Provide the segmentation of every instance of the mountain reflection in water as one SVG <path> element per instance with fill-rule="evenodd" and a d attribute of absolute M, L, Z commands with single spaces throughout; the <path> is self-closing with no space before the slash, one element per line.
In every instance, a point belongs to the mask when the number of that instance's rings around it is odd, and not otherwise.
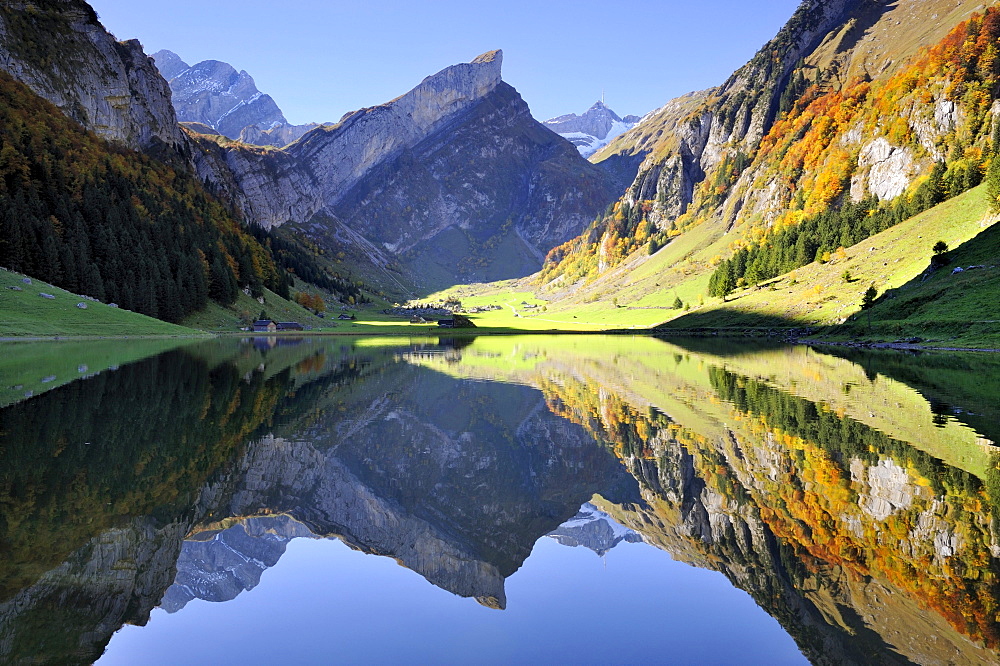
<path fill-rule="evenodd" d="M 823 353 L 808 349 L 601 336 L 532 336 L 416 341 L 362 339 L 232 340 L 195 344 L 103 371 L 50 390 L 0 410 L 0 662 L 88 662 L 98 659 L 122 624 L 146 624 L 155 606 L 182 616 L 191 600 L 228 601 L 257 586 L 296 538 L 337 539 L 356 551 L 390 557 L 436 586 L 496 610 L 515 604 L 504 583 L 524 565 L 541 537 L 599 553 L 645 541 L 678 561 L 720 572 L 778 621 L 813 663 L 993 663 L 999 649 L 997 564 L 1000 550 L 995 507 L 1000 490 L 995 446 L 1000 365 L 992 356 Z M 632 590 L 622 589 L 621 606 L 606 612 L 627 615 Z"/>

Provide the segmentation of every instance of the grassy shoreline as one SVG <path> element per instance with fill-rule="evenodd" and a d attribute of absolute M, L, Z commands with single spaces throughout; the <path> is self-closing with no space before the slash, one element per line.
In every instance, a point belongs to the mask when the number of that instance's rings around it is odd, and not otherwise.
<path fill-rule="evenodd" d="M 823 338 L 789 336 L 773 331 L 738 332 L 722 328 L 693 330 L 624 329 L 590 330 L 490 328 L 458 329 L 422 327 L 402 330 L 387 330 L 383 328 L 369 328 L 365 330 L 324 330 L 260 333 L 241 331 L 201 332 L 185 335 L 72 335 L 0 337 L 0 343 L 37 342 L 72 342 L 126 340 L 190 340 L 235 337 L 272 337 L 283 338 L 318 337 L 417 337 L 421 338 L 544 335 L 576 336 L 595 335 L 633 336 L 670 338 L 675 337 L 687 338 L 694 337 L 748 342 L 752 341 L 769 340 L 780 343 L 819 347 L 840 347 L 862 349 L 885 349 L 909 351 L 976 352 L 1000 353 L 1000 340 L 983 346 L 944 345 L 857 339 L 847 341 Z"/>

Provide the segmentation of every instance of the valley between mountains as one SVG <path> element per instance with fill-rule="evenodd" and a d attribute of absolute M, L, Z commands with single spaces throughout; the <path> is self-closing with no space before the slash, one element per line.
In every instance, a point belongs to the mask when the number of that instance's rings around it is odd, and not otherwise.
<path fill-rule="evenodd" d="M 192 64 L 168 49 L 149 55 L 137 40 L 120 41 L 103 27 L 95 11 L 83 0 L 43 0 L 0 4 L 0 336 L 196 334 L 241 331 L 257 320 L 289 321 L 320 333 L 429 332 L 442 318 L 483 331 L 631 331 L 774 336 L 844 342 L 1000 349 L 1000 231 L 1000 6 L 968 0 L 805 0 L 773 38 L 732 75 L 639 115 L 619 115 L 601 100 L 586 111 L 539 121 L 516 89 L 503 79 L 503 52 L 495 49 L 432 74 L 390 102 L 305 124 L 290 124 L 276 101 L 237 65 L 210 59 Z"/>

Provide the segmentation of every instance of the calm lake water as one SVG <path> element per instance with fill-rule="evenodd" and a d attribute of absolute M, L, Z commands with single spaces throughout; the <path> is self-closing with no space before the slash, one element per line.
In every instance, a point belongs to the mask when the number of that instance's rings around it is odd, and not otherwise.
<path fill-rule="evenodd" d="M 1000 358 L 984 354 L 911 354 L 614 336 L 526 336 L 465 339 L 255 338 L 203 342 L 22 343 L 0 345 L 0 663 L 200 664 L 351 663 L 987 664 L 1000 662 L 1000 389 Z"/>

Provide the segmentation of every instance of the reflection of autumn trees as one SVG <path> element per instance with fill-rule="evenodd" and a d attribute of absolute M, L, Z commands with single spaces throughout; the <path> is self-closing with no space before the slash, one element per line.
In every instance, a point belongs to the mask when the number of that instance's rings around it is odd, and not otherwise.
<path fill-rule="evenodd" d="M 860 579 L 871 576 L 886 581 L 945 618 L 957 630 L 994 648 L 1000 645 L 997 617 L 999 588 L 995 560 L 992 556 L 991 501 L 980 479 L 843 416 L 759 383 L 715 368 L 710 378 L 721 399 L 734 404 L 734 413 L 743 423 L 739 454 L 728 459 L 743 463 L 737 473 L 758 505 L 761 517 L 779 539 L 785 541 L 814 574 L 834 563 Z M 893 490 L 907 500 L 881 520 L 865 504 L 879 500 L 872 471 L 878 466 L 899 471 Z M 771 475 L 761 474 L 769 463 L 757 457 L 766 451 L 767 456 L 779 455 L 780 467 L 770 466 Z"/>
<path fill-rule="evenodd" d="M 731 409 L 726 437 L 710 437 L 675 422 L 654 409 L 635 407 L 613 392 L 564 378 L 541 385 L 551 410 L 582 425 L 613 450 L 635 473 L 653 464 L 667 470 L 674 466 L 678 449 L 690 456 L 701 484 L 726 501 L 733 511 L 753 513 L 775 537 L 788 574 L 800 588 L 806 576 L 822 578 L 833 565 L 858 582 L 873 578 L 895 588 L 942 617 L 959 632 L 993 648 L 1000 646 L 997 562 L 992 556 L 994 501 L 979 478 L 823 406 L 718 368 L 709 368 L 711 385 L 724 409 Z M 652 489 L 648 479 L 640 479 L 648 490 Z"/>
<path fill-rule="evenodd" d="M 651 408 L 643 412 L 634 408 L 612 392 L 594 391 L 592 386 L 581 382 L 555 382 L 543 376 L 541 388 L 546 397 L 548 407 L 555 414 L 581 425 L 600 442 L 610 447 L 619 458 L 652 458 L 654 454 L 649 447 L 650 440 L 655 433 L 671 424 L 669 417 Z"/>

